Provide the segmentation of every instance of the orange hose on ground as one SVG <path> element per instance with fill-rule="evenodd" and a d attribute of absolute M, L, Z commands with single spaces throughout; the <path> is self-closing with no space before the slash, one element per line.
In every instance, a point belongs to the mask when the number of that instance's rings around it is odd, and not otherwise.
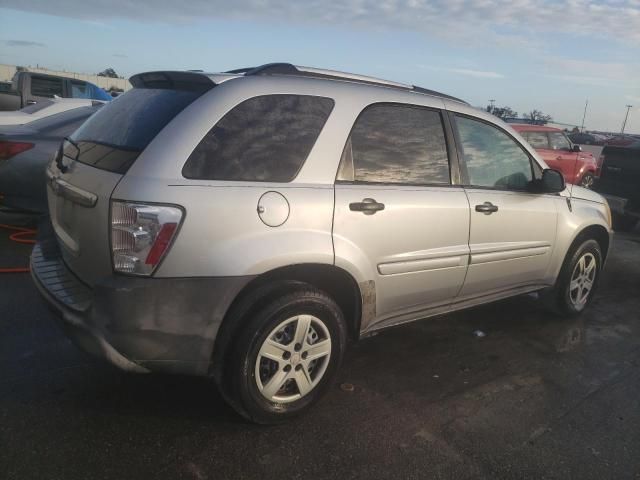
<path fill-rule="evenodd" d="M 27 228 L 4 224 L 0 224 L 0 228 L 10 230 L 16 232 L 9 235 L 9 239 L 17 243 L 28 244 L 34 244 L 37 242 L 33 239 L 29 238 L 23 238 L 23 237 L 37 234 L 36 233 L 36 230 Z M 0 273 L 25 273 L 31 270 L 27 267 L 20 267 L 16 268 L 0 268 Z"/>

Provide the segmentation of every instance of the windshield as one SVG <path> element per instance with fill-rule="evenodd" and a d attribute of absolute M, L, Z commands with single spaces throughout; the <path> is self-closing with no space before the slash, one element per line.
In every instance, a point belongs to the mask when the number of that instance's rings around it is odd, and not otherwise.
<path fill-rule="evenodd" d="M 87 106 L 73 109 L 30 122 L 29 126 L 39 131 L 52 129 L 65 124 L 86 118 L 96 112 L 102 105 L 97 105 L 95 106 Z"/>
<path fill-rule="evenodd" d="M 23 108 L 20 111 L 24 113 L 31 114 L 42 110 L 46 108 L 54 103 L 52 100 L 48 100 L 44 99 L 46 100 L 41 100 L 36 103 Z"/>

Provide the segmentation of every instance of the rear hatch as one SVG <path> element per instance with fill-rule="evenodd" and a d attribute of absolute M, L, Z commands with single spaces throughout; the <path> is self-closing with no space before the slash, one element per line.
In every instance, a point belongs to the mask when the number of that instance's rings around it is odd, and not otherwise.
<path fill-rule="evenodd" d="M 52 224 L 66 264 L 85 283 L 92 285 L 102 278 L 112 273 L 110 238 L 110 199 L 114 189 L 143 150 L 171 120 L 203 93 L 215 85 L 204 75 L 179 72 L 159 72 L 139 75 L 130 80 L 135 88 L 104 106 L 65 141 L 47 170 L 49 207 Z"/>
<path fill-rule="evenodd" d="M 620 197 L 628 200 L 627 208 L 634 211 L 640 212 L 640 145 L 629 147 L 607 146 L 602 151 L 603 161 L 600 179 L 594 189 L 600 193 Z"/>

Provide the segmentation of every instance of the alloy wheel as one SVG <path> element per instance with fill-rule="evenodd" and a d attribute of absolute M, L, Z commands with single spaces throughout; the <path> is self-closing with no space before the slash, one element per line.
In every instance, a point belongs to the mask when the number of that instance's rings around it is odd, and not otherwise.
<path fill-rule="evenodd" d="M 572 303 L 577 310 L 581 310 L 585 307 L 594 285 L 597 271 L 597 261 L 595 256 L 591 253 L 585 253 L 578 261 L 575 266 L 572 274 L 569 289 L 569 296 Z"/>
<path fill-rule="evenodd" d="M 328 328 L 320 319 L 312 315 L 299 315 L 287 319 L 274 328 L 264 341 L 258 353 L 255 366 L 255 377 L 258 390 L 267 400 L 277 403 L 287 403 L 295 401 L 307 395 L 321 380 L 327 368 L 331 354 L 331 338 Z"/>
<path fill-rule="evenodd" d="M 581 180 L 580 185 L 581 186 L 589 189 L 593 186 L 594 182 L 594 177 L 590 174 L 585 174 Z"/>

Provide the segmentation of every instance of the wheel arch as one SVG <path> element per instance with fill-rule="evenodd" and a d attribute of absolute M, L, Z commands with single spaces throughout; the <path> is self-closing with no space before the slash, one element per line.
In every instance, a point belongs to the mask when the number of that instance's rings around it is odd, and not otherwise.
<path fill-rule="evenodd" d="M 312 285 L 330 295 L 341 308 L 345 318 L 349 339 L 355 341 L 359 338 L 361 322 L 363 297 L 359 285 L 350 273 L 343 269 L 334 265 L 326 264 L 298 264 L 273 269 L 258 276 L 249 282 L 236 296 L 229 306 L 216 336 L 212 353 L 210 373 L 220 382 L 222 375 L 222 368 L 230 352 L 230 348 L 238 331 L 244 324 L 246 317 L 251 311 L 251 306 L 245 302 L 258 303 L 260 299 L 286 292 L 291 286 L 291 282 L 299 282 Z M 262 297 L 251 298 L 261 290 L 268 292 Z"/>
<path fill-rule="evenodd" d="M 602 225 L 594 224 L 586 227 L 579 231 L 574 238 L 565 256 L 569 254 L 582 242 L 587 239 L 593 239 L 597 241 L 601 249 L 603 257 L 603 262 L 606 261 L 610 244 L 610 239 L 608 231 Z"/>

